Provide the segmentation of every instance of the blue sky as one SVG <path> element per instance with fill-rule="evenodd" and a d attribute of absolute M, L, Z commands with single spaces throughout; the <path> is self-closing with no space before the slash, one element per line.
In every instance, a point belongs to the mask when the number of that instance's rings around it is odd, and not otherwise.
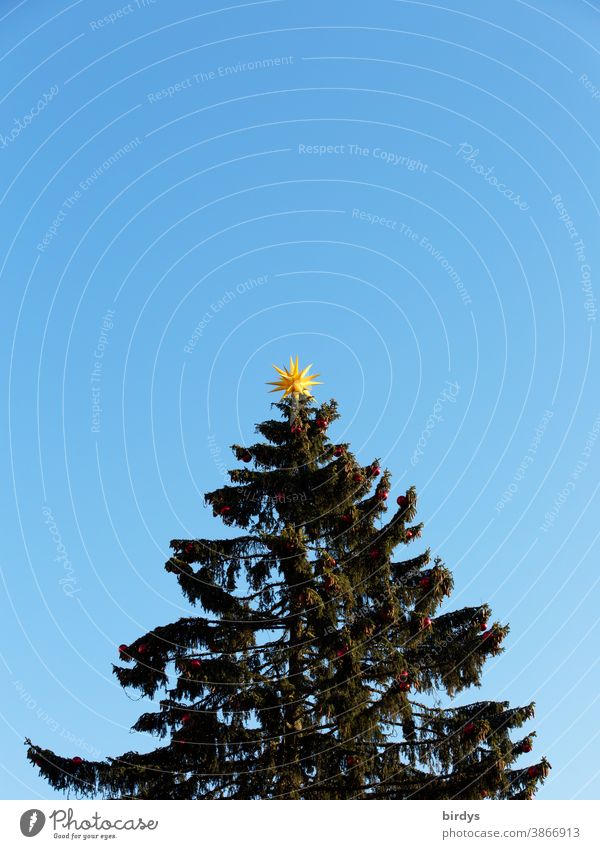
<path fill-rule="evenodd" d="M 363 463 L 377 457 L 394 472 L 392 495 L 416 485 L 424 540 L 455 571 L 454 607 L 489 601 L 498 620 L 512 624 L 504 655 L 488 664 L 484 686 L 472 696 L 537 702 L 535 754 L 546 754 L 554 768 L 539 799 L 599 797 L 597 558 L 600 404 L 597 391 L 598 205 L 598 120 L 600 109 L 599 5 L 585 0 L 394 2 L 343 5 L 281 0 L 233 5 L 151 2 L 25 0 L 0 3 L 0 159 L 2 315 L 3 477 L 2 754 L 0 792 L 4 798 L 51 798 L 51 792 L 24 760 L 24 736 L 67 755 L 103 756 L 154 743 L 128 730 L 151 703 L 126 697 L 111 673 L 117 645 L 189 612 L 172 576 L 163 571 L 170 538 L 221 535 L 201 496 L 222 484 L 231 442 L 252 441 L 254 423 L 269 416 L 271 366 L 296 353 L 323 373 L 319 399 L 337 398 L 343 417 L 332 429 L 332 439 L 349 441 Z"/>

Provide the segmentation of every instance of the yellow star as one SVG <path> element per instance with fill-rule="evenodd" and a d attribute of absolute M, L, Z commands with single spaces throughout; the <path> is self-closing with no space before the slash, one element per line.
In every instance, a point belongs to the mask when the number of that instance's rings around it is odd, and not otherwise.
<path fill-rule="evenodd" d="M 292 394 L 296 399 L 301 395 L 305 395 L 310 398 L 313 397 L 309 390 L 310 386 L 321 384 L 321 382 L 313 379 L 319 374 L 312 375 L 308 374 L 312 364 L 300 371 L 298 363 L 297 355 L 295 362 L 291 356 L 289 369 L 281 369 L 274 365 L 273 366 L 280 376 L 280 380 L 267 382 L 268 384 L 277 387 L 269 392 L 283 392 L 283 399 Z"/>

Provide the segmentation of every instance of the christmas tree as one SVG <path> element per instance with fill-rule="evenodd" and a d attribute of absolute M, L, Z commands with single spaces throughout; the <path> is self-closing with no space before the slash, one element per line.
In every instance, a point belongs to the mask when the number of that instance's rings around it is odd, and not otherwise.
<path fill-rule="evenodd" d="M 227 527 L 241 529 L 241 535 L 218 539 L 175 539 L 167 566 L 190 603 L 204 613 L 158 627 L 119 649 L 121 664 L 113 668 L 120 684 L 153 698 L 160 689 L 163 695 L 156 711 L 143 714 L 132 728 L 165 739 L 165 744 L 148 753 L 131 752 L 102 761 L 62 757 L 27 740 L 29 758 L 54 788 L 93 797 L 151 799 L 530 799 L 551 768 L 545 759 L 526 767 L 515 764 L 520 755 L 531 751 L 534 733 L 512 741 L 511 734 L 533 716 L 535 706 L 511 707 L 508 702 L 478 701 L 467 705 L 439 707 L 441 693 L 452 697 L 479 683 L 486 658 L 499 654 L 509 628 L 493 622 L 487 604 L 435 615 L 453 587 L 452 575 L 439 557 L 408 551 L 423 531 L 415 521 L 417 497 L 412 487 L 389 510 L 390 474 L 374 459 L 362 466 L 346 444 L 332 444 L 326 433 L 338 416 L 336 401 L 317 405 L 309 389 L 318 382 L 295 359 L 274 384 L 284 395 L 275 406 L 281 415 L 256 426 L 261 440 L 250 446 L 231 446 L 242 467 L 229 472 L 231 483 L 205 495 L 206 503 Z"/>

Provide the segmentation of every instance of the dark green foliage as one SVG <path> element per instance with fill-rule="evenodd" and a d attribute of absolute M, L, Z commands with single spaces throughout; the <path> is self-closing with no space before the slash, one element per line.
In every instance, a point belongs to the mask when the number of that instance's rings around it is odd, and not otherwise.
<path fill-rule="evenodd" d="M 130 753 L 102 762 L 76 762 L 29 743 L 28 757 L 55 788 L 111 798 L 478 799 L 529 799 L 550 768 L 545 760 L 529 768 L 515 769 L 516 758 L 531 749 L 532 735 L 512 743 L 509 734 L 533 716 L 533 705 L 511 710 L 507 702 L 483 702 L 443 709 L 435 706 L 441 691 L 452 696 L 479 684 L 485 659 L 499 653 L 508 628 L 489 621 L 491 613 L 486 605 L 434 615 L 453 588 L 452 575 L 438 557 L 432 563 L 429 550 L 407 559 L 397 558 L 423 531 L 416 523 L 416 492 L 409 488 L 401 505 L 388 509 L 389 472 L 380 469 L 377 459 L 362 467 L 345 444 L 334 447 L 326 437 L 327 425 L 338 417 L 335 401 L 317 407 L 307 401 L 277 403 L 283 418 L 262 422 L 256 429 L 267 441 L 232 449 L 243 466 L 230 472 L 231 484 L 207 494 L 206 502 L 225 523 L 246 533 L 231 540 L 172 540 L 173 555 L 164 568 L 175 575 L 186 598 L 206 614 L 157 628 L 121 650 L 122 665 L 113 667 L 120 683 L 151 697 L 164 690 L 158 711 L 141 715 L 133 729 L 167 739 L 166 745 L 146 754 Z"/>

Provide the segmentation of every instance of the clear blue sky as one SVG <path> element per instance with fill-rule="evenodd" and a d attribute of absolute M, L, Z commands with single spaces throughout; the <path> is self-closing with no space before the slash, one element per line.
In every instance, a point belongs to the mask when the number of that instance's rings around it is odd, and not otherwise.
<path fill-rule="evenodd" d="M 364 463 L 378 456 L 394 473 L 393 494 L 416 485 L 425 542 L 455 571 L 454 607 L 490 601 L 498 620 L 512 624 L 505 655 L 489 663 L 480 696 L 537 703 L 535 754 L 545 753 L 555 768 L 538 798 L 598 798 L 598 485 L 600 462 L 597 329 L 600 70 L 598 3 L 575 0 L 330 3 L 281 0 L 233 5 L 105 0 L 0 2 L 0 270 L 2 286 L 2 474 L 2 795 L 7 798 L 49 798 L 51 792 L 25 761 L 24 735 L 67 755 L 104 756 L 155 743 L 128 730 L 151 703 L 126 697 L 111 672 L 117 645 L 189 612 L 172 576 L 162 570 L 171 537 L 220 536 L 222 528 L 203 505 L 202 494 L 222 484 L 231 443 L 253 440 L 253 424 L 269 416 L 271 365 L 297 353 L 324 375 L 318 398 L 337 397 L 344 418 L 332 430 L 333 439 L 348 440 Z"/>

